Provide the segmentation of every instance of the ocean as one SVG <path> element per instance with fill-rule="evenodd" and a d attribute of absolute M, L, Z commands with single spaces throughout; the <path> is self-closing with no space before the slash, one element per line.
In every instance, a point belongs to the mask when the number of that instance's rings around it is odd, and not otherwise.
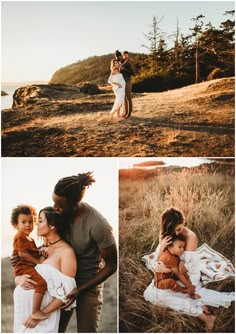
<path fill-rule="evenodd" d="M 43 81 L 39 82 L 35 81 L 37 82 L 28 82 L 20 83 L 12 84 L 14 83 L 6 84 L 2 84 L 0 89 L 10 95 L 5 96 L 1 96 L 1 110 L 10 108 L 12 107 L 13 99 L 13 95 L 16 89 L 20 87 L 26 86 L 35 83 L 35 84 L 39 83 L 42 84 L 46 84 L 48 83 Z"/>
<path fill-rule="evenodd" d="M 1 96 L 1 110 L 10 108 L 12 107 L 13 99 L 13 95 L 16 89 L 22 86 L 21 84 L 16 85 L 18 84 L 13 85 L 14 84 L 10 85 L 3 85 L 1 86 L 1 90 L 5 92 L 10 95 L 5 96 Z"/>

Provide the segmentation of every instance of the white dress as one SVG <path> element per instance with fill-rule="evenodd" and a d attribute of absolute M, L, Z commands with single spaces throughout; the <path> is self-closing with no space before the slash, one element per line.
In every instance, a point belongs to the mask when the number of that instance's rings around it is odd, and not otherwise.
<path fill-rule="evenodd" d="M 38 325 L 34 328 L 26 328 L 23 324 L 27 317 L 32 314 L 32 307 L 34 290 L 25 290 L 21 287 L 17 286 L 14 291 L 13 300 L 14 298 L 14 326 L 13 333 L 58 333 L 59 322 L 60 316 L 60 309 L 58 309 L 51 314 L 50 317 L 44 320 L 40 321 Z M 67 276 L 63 274 L 58 270 L 54 267 L 49 264 L 39 264 L 34 267 L 40 275 L 46 280 L 47 284 L 47 290 L 44 296 L 42 301 L 41 308 L 46 306 L 52 301 L 53 297 L 60 299 L 64 302 L 66 301 L 65 296 L 71 292 L 76 286 L 75 279 Z M 68 309 L 75 308 L 75 302 L 74 302 Z"/>
<path fill-rule="evenodd" d="M 116 110 L 121 107 L 124 107 L 125 97 L 125 86 L 126 84 L 122 74 L 120 73 L 116 74 L 112 74 L 109 76 L 108 83 L 110 83 L 115 94 L 115 101 L 113 106 L 111 112 L 112 113 Z M 115 83 L 114 85 L 114 82 L 118 83 L 123 87 L 119 88 Z"/>
<path fill-rule="evenodd" d="M 203 313 L 202 306 L 205 305 L 216 307 L 222 306 L 226 308 L 230 306 L 232 301 L 234 301 L 234 292 L 227 293 L 215 291 L 210 289 L 204 288 L 201 280 L 202 270 L 204 271 L 204 262 L 198 252 L 199 251 L 185 251 L 180 260 L 184 262 L 193 285 L 196 285 L 196 291 L 201 297 L 201 299 L 193 299 L 187 294 L 175 292 L 169 289 L 167 290 L 157 289 L 154 285 L 154 279 L 144 292 L 144 296 L 145 300 L 150 302 L 153 304 L 168 307 L 176 311 L 193 316 L 198 316 Z M 144 260 L 148 269 L 152 270 L 160 249 L 159 245 L 155 252 L 149 255 L 143 257 Z M 228 275 L 227 277 L 234 276 L 234 269 Z M 212 278 L 208 281 L 213 281 Z M 214 281 L 220 280 L 218 278 Z"/>

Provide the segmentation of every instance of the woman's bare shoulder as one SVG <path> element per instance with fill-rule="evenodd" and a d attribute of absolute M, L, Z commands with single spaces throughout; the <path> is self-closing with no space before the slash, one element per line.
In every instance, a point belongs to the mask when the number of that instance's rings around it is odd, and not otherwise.
<path fill-rule="evenodd" d="M 189 229 L 188 228 L 187 239 L 187 243 L 186 250 L 191 251 L 195 251 L 197 249 L 197 245 L 198 241 L 197 237 L 195 233 Z"/>

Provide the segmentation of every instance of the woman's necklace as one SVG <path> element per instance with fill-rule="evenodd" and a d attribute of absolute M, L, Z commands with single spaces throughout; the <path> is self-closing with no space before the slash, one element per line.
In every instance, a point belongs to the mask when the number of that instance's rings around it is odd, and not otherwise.
<path fill-rule="evenodd" d="M 50 246 L 51 245 L 55 244 L 62 240 L 62 238 L 58 239 L 57 241 L 53 242 L 49 242 Z"/>

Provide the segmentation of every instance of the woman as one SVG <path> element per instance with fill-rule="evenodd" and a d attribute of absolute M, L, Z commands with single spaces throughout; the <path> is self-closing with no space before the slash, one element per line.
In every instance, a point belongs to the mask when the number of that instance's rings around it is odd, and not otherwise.
<path fill-rule="evenodd" d="M 108 83 L 112 85 L 112 88 L 115 94 L 115 101 L 112 109 L 110 113 L 111 113 L 111 120 L 115 114 L 116 112 L 119 119 L 122 115 L 126 113 L 124 111 L 121 115 L 121 113 L 122 108 L 125 109 L 125 86 L 126 84 L 122 74 L 120 72 L 119 63 L 117 59 L 113 59 L 111 62 L 111 73 L 108 80 Z"/>
<path fill-rule="evenodd" d="M 207 314 L 208 312 L 204 305 L 207 305 L 217 307 L 221 306 L 225 307 L 229 307 L 234 298 L 234 293 L 226 293 L 214 291 L 209 289 L 203 288 L 200 280 L 201 276 L 201 262 L 197 250 L 197 238 L 194 232 L 192 231 L 184 225 L 184 217 L 181 211 L 174 208 L 170 208 L 163 212 L 161 216 L 161 224 L 160 229 L 159 244 L 154 255 L 151 255 L 152 261 L 149 261 L 150 257 L 146 256 L 144 258 L 149 269 L 152 269 L 155 260 L 156 262 L 168 244 L 170 244 L 173 235 L 182 234 L 186 239 L 186 246 L 185 251 L 181 258 L 187 268 L 192 284 L 195 285 L 196 293 L 200 295 L 201 299 L 195 301 L 186 295 L 167 290 L 163 291 L 155 288 L 153 280 L 144 293 L 144 299 L 154 304 L 158 304 L 169 307 L 177 311 L 197 317 L 205 323 L 206 329 L 207 332 L 211 331 L 214 325 L 215 317 Z M 163 267 L 161 263 L 155 266 L 154 270 L 160 272 L 166 272 L 169 270 Z M 205 314 L 203 311 L 205 308 Z"/>
<path fill-rule="evenodd" d="M 37 226 L 37 234 L 45 238 L 48 246 L 46 249 L 48 255 L 45 261 L 41 264 L 36 265 L 35 269 L 47 281 L 47 291 L 44 296 L 41 310 L 45 313 L 51 315 L 45 320 L 39 321 L 34 319 L 30 316 L 32 309 L 33 296 L 34 290 L 28 289 L 25 283 L 25 275 L 16 277 L 17 286 L 14 292 L 14 332 L 30 332 L 53 333 L 58 332 L 60 313 L 60 308 L 67 300 L 66 296 L 70 291 L 76 287 L 75 278 L 77 266 L 76 259 L 73 249 L 61 238 L 64 226 L 61 215 L 56 212 L 52 207 L 46 207 L 40 211 Z M 74 302 L 70 307 L 76 307 Z M 34 282 L 28 279 L 29 283 Z"/>

